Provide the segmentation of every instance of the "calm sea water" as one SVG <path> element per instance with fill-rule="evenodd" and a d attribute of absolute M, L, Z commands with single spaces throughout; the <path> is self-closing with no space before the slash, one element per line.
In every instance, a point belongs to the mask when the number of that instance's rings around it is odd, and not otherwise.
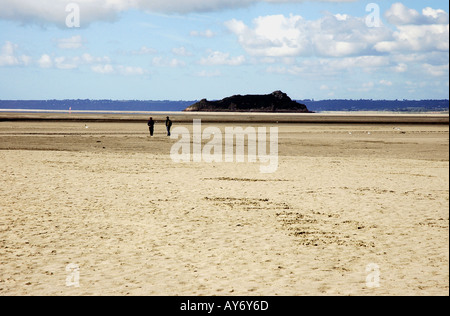
<path fill-rule="evenodd" d="M 55 112 L 63 111 L 116 112 L 177 112 L 182 111 L 198 101 L 151 101 L 129 100 L 124 101 L 106 100 L 28 100 L 24 101 L 16 100 L 0 100 L 0 110 L 27 110 L 31 111 L 36 110 L 57 111 Z M 448 112 L 449 108 L 449 101 L 447 100 L 377 100 L 325 100 L 321 101 L 303 100 L 305 101 L 297 101 L 306 105 L 310 111 L 318 112 L 331 111 L 381 111 L 418 113 L 431 112 Z"/>
<path fill-rule="evenodd" d="M 76 111 L 121 112 L 142 112 L 165 111 L 172 112 L 181 111 L 197 101 L 121 101 L 99 100 L 51 100 L 43 101 L 39 100 L 15 101 L 0 101 L 0 109 L 21 110 L 26 110 L 67 111 L 71 110 Z"/>

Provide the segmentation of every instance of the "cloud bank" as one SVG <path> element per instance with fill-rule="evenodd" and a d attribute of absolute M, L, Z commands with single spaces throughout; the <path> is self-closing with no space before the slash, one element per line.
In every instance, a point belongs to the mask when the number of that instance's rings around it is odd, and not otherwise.
<path fill-rule="evenodd" d="M 144 11 L 164 13 L 176 13 L 180 14 L 196 12 L 207 12 L 246 7 L 259 2 L 276 3 L 297 3 L 304 0 L 198 0 L 38 0 L 0 0 L 0 19 L 12 20 L 22 23 L 32 23 L 44 25 L 49 24 L 54 24 L 61 27 L 65 27 L 68 13 L 66 9 L 69 4 L 74 3 L 78 5 L 80 9 L 80 13 L 81 27 L 86 27 L 95 22 L 102 21 L 114 21 L 118 19 L 120 13 L 132 9 Z M 353 2 L 358 0 L 320 0 L 323 2 Z"/>
<path fill-rule="evenodd" d="M 253 20 L 251 24 L 247 24 L 242 21 L 234 19 L 227 21 L 225 25 L 231 33 L 235 35 L 238 42 L 249 55 L 260 57 L 326 57 L 379 56 L 394 53 L 429 52 L 449 52 L 449 14 L 442 10 L 427 7 L 421 13 L 406 7 L 402 4 L 396 2 L 385 14 L 385 18 L 393 27 L 382 25 L 378 27 L 369 27 L 364 18 L 338 14 L 336 15 L 328 14 L 317 20 L 305 20 L 302 16 L 296 15 L 285 16 L 277 15 L 261 16 Z"/>

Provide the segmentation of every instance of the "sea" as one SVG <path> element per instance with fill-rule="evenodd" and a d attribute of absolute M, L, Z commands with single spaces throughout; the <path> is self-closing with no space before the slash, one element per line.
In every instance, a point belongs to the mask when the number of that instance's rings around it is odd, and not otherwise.
<path fill-rule="evenodd" d="M 75 100 L 0 100 L 0 112 L 31 112 L 35 111 L 56 112 L 74 112 L 81 113 L 85 112 L 94 113 L 110 113 L 112 114 L 120 112 L 134 113 L 151 112 L 178 112 L 182 111 L 191 105 L 197 102 L 197 100 L 181 100 L 177 101 L 169 100 L 100 100 L 79 99 Z M 449 111 L 449 100 L 319 100 L 319 101 L 307 99 L 296 101 L 306 105 L 310 111 L 318 113 L 323 112 L 347 112 L 370 111 L 379 111 L 405 113 L 442 113 L 447 114 Z"/>

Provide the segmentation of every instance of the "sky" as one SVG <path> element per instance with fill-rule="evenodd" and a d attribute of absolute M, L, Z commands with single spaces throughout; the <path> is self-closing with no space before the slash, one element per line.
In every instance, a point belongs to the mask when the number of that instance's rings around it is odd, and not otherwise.
<path fill-rule="evenodd" d="M 309 0 L 17 0 L 0 0 L 0 100 L 58 99 L 171 100 L 221 99 L 236 94 L 267 94 L 280 89 L 294 99 L 410 99 L 449 99 L 449 1 L 436 0 L 418 1 Z"/>

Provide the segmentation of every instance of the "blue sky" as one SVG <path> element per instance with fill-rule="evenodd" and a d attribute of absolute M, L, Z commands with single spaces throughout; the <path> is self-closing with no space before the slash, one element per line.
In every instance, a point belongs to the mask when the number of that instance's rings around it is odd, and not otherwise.
<path fill-rule="evenodd" d="M 77 0 L 0 0 L 0 99 L 109 99 L 176 100 L 219 99 L 236 94 L 265 94 L 279 89 L 296 99 L 449 99 L 449 6 L 447 1 L 376 1 L 340 0 L 318 1 L 284 0 Z M 78 8 L 80 28 L 75 25 Z"/>

